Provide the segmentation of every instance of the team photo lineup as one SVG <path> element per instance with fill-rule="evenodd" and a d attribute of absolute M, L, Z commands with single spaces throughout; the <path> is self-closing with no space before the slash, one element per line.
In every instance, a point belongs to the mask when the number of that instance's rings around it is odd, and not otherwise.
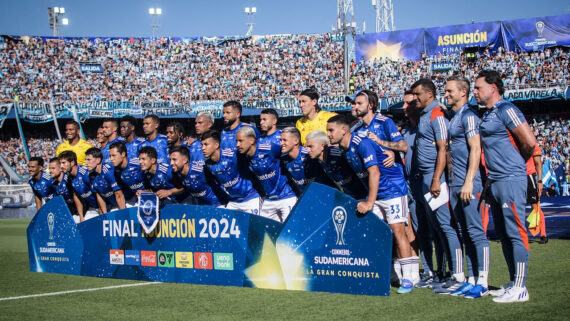
<path fill-rule="evenodd" d="M 397 124 L 390 118 L 380 113 L 378 93 L 364 88 L 345 98 L 351 106 L 350 113 L 339 114 L 320 109 L 318 90 L 314 87 L 304 89 L 297 97 L 302 114 L 294 126 L 278 129 L 279 113 L 271 108 L 263 109 L 256 122 L 259 126 L 242 121 L 242 104 L 236 100 L 228 100 L 222 106 L 223 130 L 216 130 L 214 115 L 208 112 L 198 112 L 192 128 L 186 128 L 178 121 L 147 114 L 142 120 L 143 137 L 136 137 L 139 120 L 131 116 L 105 119 L 97 130 L 96 146 L 81 138 L 80 124 L 72 119 L 65 123 L 65 141 L 56 148 L 56 156 L 47 162 L 41 157 L 30 157 L 28 169 L 37 209 L 55 196 L 62 195 L 76 223 L 116 210 L 137 206 L 139 194 L 152 191 L 160 200 L 161 208 L 168 204 L 187 204 L 222 208 L 246 212 L 284 223 L 305 189 L 314 181 L 335 188 L 356 199 L 358 215 L 374 215 L 389 225 L 393 233 L 393 269 L 396 276 L 397 293 L 406 294 L 417 288 L 430 288 L 434 293 L 476 299 L 490 294 L 497 303 L 524 302 L 530 300 L 526 285 L 529 255 L 528 237 L 524 223 L 526 203 L 535 204 L 542 191 L 542 182 L 530 168 L 542 168 L 540 149 L 531 128 L 518 108 L 503 98 L 505 89 L 501 74 L 493 70 L 482 70 L 470 80 L 460 73 L 447 77 L 439 94 L 444 96 L 449 109 L 439 103 L 436 85 L 428 78 L 417 79 L 409 88 L 401 88 L 405 120 Z M 501 241 L 510 279 L 496 290 L 489 290 L 490 245 L 486 235 L 489 207 L 493 216 L 496 232 Z M 467 103 L 472 93 L 479 107 Z M 165 124 L 165 133 L 158 131 Z"/>

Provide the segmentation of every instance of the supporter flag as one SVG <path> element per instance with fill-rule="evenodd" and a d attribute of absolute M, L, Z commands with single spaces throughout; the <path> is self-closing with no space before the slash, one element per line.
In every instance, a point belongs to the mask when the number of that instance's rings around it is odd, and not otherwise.
<path fill-rule="evenodd" d="M 139 196 L 138 200 L 138 204 L 137 217 L 139 222 L 147 234 L 150 234 L 154 230 L 157 225 L 159 221 L 159 201 L 158 197 L 154 193 L 148 192 L 142 192 Z"/>
<path fill-rule="evenodd" d="M 559 195 L 562 195 L 562 187 L 564 184 L 565 171 L 564 170 L 564 164 L 560 164 L 555 170 L 554 173 L 559 189 L 560 187 Z"/>
<path fill-rule="evenodd" d="M 557 186 L 556 175 L 552 169 L 551 163 L 550 160 L 546 160 L 543 164 L 543 179 L 542 177 L 544 188 L 548 188 L 552 185 L 556 184 Z"/>

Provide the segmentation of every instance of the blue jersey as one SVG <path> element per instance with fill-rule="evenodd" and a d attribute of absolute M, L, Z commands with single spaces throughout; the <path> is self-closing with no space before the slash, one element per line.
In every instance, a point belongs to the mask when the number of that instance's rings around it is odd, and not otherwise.
<path fill-rule="evenodd" d="M 128 158 L 130 159 L 139 158 L 138 153 L 142 145 L 145 141 L 143 138 L 139 137 L 135 137 L 130 143 L 126 142 L 125 143 L 126 145 Z"/>
<path fill-rule="evenodd" d="M 179 175 L 183 186 L 189 191 L 191 196 L 196 200 L 197 204 L 202 205 L 218 206 L 221 205 L 219 200 L 213 191 L 211 187 L 207 182 L 204 171 L 204 163 L 199 164 L 191 165 L 188 172 L 185 176 Z"/>
<path fill-rule="evenodd" d="M 116 142 L 125 142 L 124 138 L 123 138 L 119 136 L 110 142 L 107 143 L 105 147 L 101 149 L 101 151 L 103 155 L 102 163 L 105 164 L 111 163 L 109 152 L 109 149 L 112 144 Z"/>
<path fill-rule="evenodd" d="M 214 177 L 216 181 L 228 195 L 231 202 L 243 202 L 260 196 L 253 187 L 253 185 L 251 181 L 241 176 L 237 164 L 237 159 L 235 152 L 231 152 L 228 148 L 224 151 L 220 151 L 220 159 L 215 163 L 209 159 L 205 163 L 207 167 Z"/>
<path fill-rule="evenodd" d="M 42 201 L 46 202 L 52 199 L 56 194 L 56 190 L 53 181 L 50 176 L 47 172 L 42 172 L 40 178 L 36 181 L 32 178 L 28 181 L 30 185 L 35 196 L 39 197 Z"/>
<path fill-rule="evenodd" d="M 151 175 L 150 171 L 143 171 L 143 177 L 145 188 L 151 190 L 155 193 L 160 190 L 169 190 L 173 188 L 182 187 L 181 183 L 177 176 L 173 176 L 172 168 L 166 164 L 157 164 L 157 167 L 155 173 Z M 189 194 L 185 191 L 168 197 L 169 201 L 179 202 L 183 201 Z"/>
<path fill-rule="evenodd" d="M 71 182 L 71 178 L 66 172 L 60 182 L 54 181 L 56 193 L 57 195 L 61 195 L 67 204 L 72 214 L 77 214 L 77 209 L 75 205 L 73 197 L 74 193 L 73 187 Z"/>
<path fill-rule="evenodd" d="M 259 137 L 258 142 L 265 144 L 269 143 L 273 145 L 281 146 L 281 139 L 282 131 L 280 130 L 276 130 L 273 134 L 269 135 L 264 134 Z"/>
<path fill-rule="evenodd" d="M 248 126 L 253 128 L 256 134 L 256 138 L 259 139 L 260 135 L 258 131 L 255 127 L 250 124 L 244 123 L 245 122 L 240 122 L 235 129 L 232 130 L 226 127 L 221 133 L 220 150 L 224 150 L 231 149 L 233 153 L 237 151 L 236 139 L 235 137 L 239 129 L 244 126 Z"/>
<path fill-rule="evenodd" d="M 410 123 L 408 126 L 402 130 L 402 135 L 406 143 L 408 148 L 404 155 L 404 172 L 405 176 L 409 179 L 413 177 L 417 172 L 418 168 L 413 156 L 415 148 L 415 142 L 418 126 L 412 127 Z"/>
<path fill-rule="evenodd" d="M 485 113 L 481 119 L 480 132 L 486 165 L 490 179 L 495 180 L 499 180 L 520 179 L 521 176 L 526 176 L 526 163 L 514 142 L 511 132 L 526 121 L 519 109 L 511 103 L 501 99 L 497 104 L 487 111 Z"/>
<path fill-rule="evenodd" d="M 111 204 L 113 206 L 118 206 L 114 195 L 114 190 L 112 186 L 113 183 L 105 179 L 105 173 L 114 173 L 114 167 L 110 164 L 106 164 L 102 166 L 101 173 L 91 172 L 90 176 L 92 191 L 99 194 L 107 204 Z"/>
<path fill-rule="evenodd" d="M 352 134 L 349 146 L 345 156 L 350 166 L 355 172 L 360 179 L 363 185 L 368 189 L 368 173 L 367 169 L 376 164 L 380 172 L 380 179 L 377 194 L 377 199 L 390 199 L 407 195 L 407 184 L 404 177 L 401 164 L 396 163 L 390 167 L 385 167 L 382 162 L 386 157 L 381 147 L 368 138 L 356 134 Z"/>
<path fill-rule="evenodd" d="M 124 195 L 125 201 L 127 201 L 135 196 L 137 190 L 141 190 L 144 188 L 143 175 L 139 164 L 138 159 L 128 160 L 126 168 L 114 167 L 112 171 L 107 167 L 104 166 L 102 171 L 106 180 L 111 184 L 113 191 L 122 191 Z"/>
<path fill-rule="evenodd" d="M 436 141 L 443 140 L 447 142 L 448 132 L 448 122 L 443 109 L 439 106 L 439 102 L 436 100 L 421 111 L 416 138 L 414 154 L 415 160 L 421 174 L 433 173 L 435 171 L 435 167 L 437 156 L 437 150 Z"/>
<path fill-rule="evenodd" d="M 373 116 L 373 118 L 370 124 L 367 127 L 362 120 L 358 122 L 351 128 L 351 132 L 355 132 L 366 136 L 365 132 L 369 131 L 375 134 L 380 139 L 386 141 L 397 142 L 403 140 L 403 138 L 396 125 L 392 119 L 383 115 L 379 113 Z"/>
<path fill-rule="evenodd" d="M 479 135 L 479 125 L 480 119 L 476 112 L 470 108 L 466 103 L 454 115 L 449 124 L 449 143 L 451 158 L 452 170 L 452 174 L 449 185 L 452 186 L 463 186 L 467 173 L 469 158 L 469 146 L 467 141 L 472 137 Z M 474 184 L 481 185 L 481 178 L 478 170 L 474 180 Z"/>
<path fill-rule="evenodd" d="M 258 178 L 265 192 L 265 197 L 271 200 L 275 200 L 288 198 L 294 196 L 294 192 L 289 185 L 285 176 L 281 174 L 280 159 L 280 147 L 270 143 L 262 144 L 258 142 L 256 148 L 254 155 L 248 158 L 250 162 L 250 167 L 252 171 Z"/>
<path fill-rule="evenodd" d="M 366 189 L 351 168 L 347 161 L 341 148 L 337 146 L 330 146 L 325 150 L 326 156 L 326 162 L 318 161 L 327 176 L 346 194 L 358 200 L 361 199 L 366 198 L 367 194 Z"/>
<path fill-rule="evenodd" d="M 322 175 L 322 171 L 317 161 L 310 158 L 307 147 L 301 146 L 298 154 L 295 159 L 291 159 L 289 155 L 283 155 L 281 159 L 285 167 L 292 182 L 291 186 L 295 189 L 296 194 L 299 195 L 309 186 L 311 182 L 318 180 L 322 182 L 323 180 Z"/>
<path fill-rule="evenodd" d="M 95 195 L 93 193 L 91 186 L 91 181 L 89 177 L 89 171 L 83 165 L 77 165 L 77 171 L 76 175 L 72 180 L 72 185 L 75 191 L 80 197 L 83 203 L 87 205 L 86 207 L 97 208 L 97 203 Z"/>
<path fill-rule="evenodd" d="M 168 149 L 168 145 L 166 136 L 162 134 L 158 134 L 153 141 L 146 140 L 141 144 L 141 148 L 144 147 L 148 146 L 152 147 L 156 150 L 157 154 L 157 163 L 169 163 L 170 159 L 168 153 L 167 155 Z"/>

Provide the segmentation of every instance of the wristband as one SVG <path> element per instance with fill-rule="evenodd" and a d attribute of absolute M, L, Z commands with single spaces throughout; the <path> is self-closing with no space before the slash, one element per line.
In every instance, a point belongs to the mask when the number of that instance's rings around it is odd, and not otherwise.
<path fill-rule="evenodd" d="M 536 181 L 539 183 L 543 183 L 543 181 L 541 180 Z"/>

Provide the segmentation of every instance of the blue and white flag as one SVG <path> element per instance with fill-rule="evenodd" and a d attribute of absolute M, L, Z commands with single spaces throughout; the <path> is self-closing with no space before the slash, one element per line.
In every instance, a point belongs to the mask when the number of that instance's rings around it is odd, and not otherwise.
<path fill-rule="evenodd" d="M 154 193 L 150 192 L 142 192 L 138 198 L 138 204 L 137 217 L 139 222 L 143 228 L 146 234 L 150 234 L 154 230 L 157 225 L 159 221 L 159 198 Z"/>

